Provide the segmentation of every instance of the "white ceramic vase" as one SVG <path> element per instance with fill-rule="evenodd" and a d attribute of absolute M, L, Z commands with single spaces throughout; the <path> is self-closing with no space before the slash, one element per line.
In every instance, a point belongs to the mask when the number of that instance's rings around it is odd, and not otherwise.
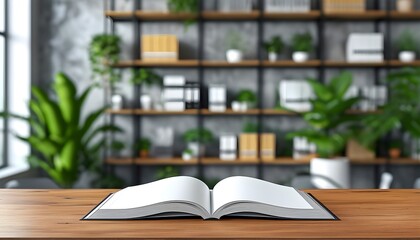
<path fill-rule="evenodd" d="M 140 98 L 140 100 L 141 106 L 143 110 L 151 110 L 152 106 L 152 101 L 150 96 L 148 95 L 142 95 Z"/>
<path fill-rule="evenodd" d="M 416 53 L 412 51 L 402 51 L 400 52 L 399 53 L 399 60 L 402 62 L 412 62 L 414 61 L 416 57 Z"/>
<path fill-rule="evenodd" d="M 192 154 L 184 152 L 182 154 L 182 158 L 184 161 L 188 161 L 192 160 L 193 157 Z"/>
<path fill-rule="evenodd" d="M 241 103 L 238 101 L 232 101 L 231 106 L 233 111 L 236 112 L 240 112 L 241 110 Z"/>
<path fill-rule="evenodd" d="M 397 10 L 397 11 L 404 12 L 409 12 L 413 10 L 413 0 L 397 0 L 396 6 Z"/>
<path fill-rule="evenodd" d="M 295 53 L 294 51 L 292 57 L 293 61 L 298 62 L 306 62 L 309 58 L 309 54 L 308 52 L 296 51 Z"/>
<path fill-rule="evenodd" d="M 268 54 L 268 58 L 270 62 L 274 62 L 277 61 L 278 57 L 278 54 L 275 52 L 269 52 Z"/>
<path fill-rule="evenodd" d="M 312 184 L 318 188 L 323 189 L 346 188 L 350 188 L 350 161 L 346 158 L 329 159 L 321 158 L 313 158 L 310 163 L 310 168 L 311 180 Z"/>
<path fill-rule="evenodd" d="M 205 154 L 205 145 L 198 142 L 189 142 L 187 148 L 191 150 L 192 152 L 192 157 L 204 156 Z"/>
<path fill-rule="evenodd" d="M 226 52 L 226 56 L 227 62 L 231 63 L 235 63 L 240 62 L 242 61 L 243 57 L 242 51 L 237 49 L 231 49 Z"/>
<path fill-rule="evenodd" d="M 119 95 L 115 94 L 117 95 L 112 95 L 111 100 L 111 108 L 114 110 L 121 110 L 123 107 L 123 99 L 122 95 Z"/>

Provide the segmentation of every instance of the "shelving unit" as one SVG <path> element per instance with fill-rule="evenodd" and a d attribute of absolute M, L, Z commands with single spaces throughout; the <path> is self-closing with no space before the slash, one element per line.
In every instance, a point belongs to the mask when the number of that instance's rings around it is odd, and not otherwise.
<path fill-rule="evenodd" d="M 106 9 L 105 16 L 111 20 L 111 31 L 115 32 L 115 24 L 119 22 L 132 22 L 134 27 L 134 42 L 139 44 L 141 35 L 143 22 L 159 22 L 195 20 L 198 27 L 198 59 L 184 59 L 172 62 L 145 62 L 140 59 L 140 45 L 135 45 L 133 60 L 123 60 L 113 66 L 117 68 L 190 68 L 198 70 L 198 80 L 202 93 L 204 80 L 204 69 L 211 68 L 254 68 L 257 72 L 257 87 L 258 99 L 262 99 L 264 82 L 263 75 L 265 69 L 274 68 L 284 69 L 293 68 L 313 68 L 317 70 L 320 81 L 325 81 L 325 70 L 331 68 L 373 68 L 377 83 L 379 76 L 379 70 L 385 68 L 395 68 L 409 66 L 420 66 L 420 61 L 409 63 L 403 63 L 393 59 L 391 55 L 392 49 L 390 38 L 392 21 L 413 21 L 420 20 L 420 11 L 405 13 L 395 12 L 391 7 L 391 0 L 384 0 L 387 9 L 380 9 L 379 0 L 375 0 L 374 8 L 362 13 L 338 13 L 334 14 L 322 12 L 321 0 L 317 1 L 316 8 L 306 13 L 268 13 L 263 10 L 262 0 L 258 1 L 257 9 L 250 12 L 233 12 L 229 13 L 203 10 L 203 5 L 201 0 L 199 14 L 178 14 L 162 12 L 148 12 L 141 9 L 141 0 L 134 0 L 133 11 L 115 11 L 115 0 L 111 0 L 111 9 Z M 208 21 L 233 22 L 251 21 L 257 23 L 257 47 L 262 45 L 264 33 L 264 22 L 298 21 L 314 21 L 316 25 L 318 42 L 322 43 L 317 48 L 316 54 L 317 58 L 303 63 L 296 63 L 290 60 L 281 60 L 274 62 L 268 62 L 260 47 L 257 51 L 257 59 L 246 60 L 238 63 L 230 63 L 220 60 L 207 60 L 204 56 L 204 42 L 205 36 L 203 23 Z M 352 63 L 336 60 L 325 59 L 324 52 L 324 46 L 327 41 L 324 37 L 324 29 L 327 21 L 373 21 L 375 31 L 379 31 L 379 23 L 385 23 L 385 61 L 377 63 Z M 133 117 L 133 139 L 135 140 L 141 137 L 141 117 L 156 116 L 196 116 L 198 127 L 202 129 L 204 118 L 214 116 L 253 116 L 257 118 L 259 128 L 258 132 L 262 133 L 262 127 L 265 116 L 294 116 L 295 114 L 286 111 L 274 109 L 263 109 L 260 101 L 258 101 L 258 108 L 244 112 L 234 112 L 229 109 L 225 112 L 209 112 L 201 101 L 199 109 L 176 112 L 145 110 L 140 109 L 137 102 L 133 109 L 111 110 L 107 111 L 112 118 L 117 115 Z M 201 158 L 189 161 L 184 161 L 180 158 L 166 159 L 158 159 L 120 158 L 109 157 L 104 161 L 111 166 L 124 165 L 133 167 L 133 182 L 140 182 L 139 166 L 177 165 L 196 166 L 201 177 L 203 168 L 210 165 L 251 165 L 257 167 L 258 177 L 262 178 L 262 166 L 285 165 L 307 166 L 309 161 L 301 161 L 286 157 L 280 157 L 273 161 L 263 161 L 259 159 L 252 161 L 223 161 L 217 158 Z M 420 165 L 420 161 L 409 159 L 391 159 L 379 158 L 374 160 L 358 161 L 354 160 L 351 164 L 360 165 L 378 166 L 389 165 Z M 368 112 L 352 111 L 353 114 L 374 114 L 378 111 Z M 141 92 L 140 87 L 134 87 L 134 96 L 139 96 Z"/>

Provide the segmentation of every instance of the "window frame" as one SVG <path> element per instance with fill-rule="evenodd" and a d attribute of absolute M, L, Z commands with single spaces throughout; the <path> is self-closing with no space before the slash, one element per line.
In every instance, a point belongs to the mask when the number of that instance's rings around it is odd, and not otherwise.
<path fill-rule="evenodd" d="M 7 92 L 8 84 L 8 32 L 8 0 L 4 0 L 4 27 L 3 31 L 0 31 L 0 35 L 4 40 L 4 54 L 3 59 L 4 63 L 4 67 L 3 80 L 4 78 L 3 94 L 4 112 L 8 112 L 8 96 Z M 8 155 L 8 134 L 9 136 L 8 118 L 3 118 L 3 130 L 2 128 L 3 136 L 3 142 L 2 146 L 3 150 L 2 155 L 3 160 L 0 164 L 0 169 L 9 166 Z"/>

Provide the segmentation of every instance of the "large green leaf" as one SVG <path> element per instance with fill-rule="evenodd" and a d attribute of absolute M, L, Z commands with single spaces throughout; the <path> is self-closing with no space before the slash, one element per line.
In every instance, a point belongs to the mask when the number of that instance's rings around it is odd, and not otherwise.
<path fill-rule="evenodd" d="M 321 83 L 316 80 L 312 79 L 308 79 L 307 81 L 311 86 L 317 98 L 318 98 L 323 101 L 327 101 L 331 100 L 334 96 L 333 94 L 327 86 L 325 86 Z"/>
<path fill-rule="evenodd" d="M 116 126 L 112 124 L 106 124 L 98 127 L 97 127 L 89 132 L 89 133 L 84 135 L 83 140 L 82 138 L 84 146 L 89 146 L 90 142 L 99 134 L 102 133 L 110 132 L 115 133 L 120 133 L 124 131 L 119 127 Z"/>
<path fill-rule="evenodd" d="M 33 135 L 26 138 L 25 137 L 17 136 L 16 137 L 21 140 L 27 142 L 31 145 L 31 147 L 38 151 L 47 157 L 47 158 L 52 156 L 56 154 L 60 151 L 60 145 L 51 140 L 44 138 L 45 139 L 39 138 Z"/>
<path fill-rule="evenodd" d="M 63 117 L 66 123 L 71 126 L 77 126 L 78 118 L 78 114 L 76 94 L 77 92 L 76 88 L 72 81 L 63 73 L 58 73 L 55 78 L 54 89 L 57 94 L 58 98 L 58 105 L 61 111 Z"/>
<path fill-rule="evenodd" d="M 351 73 L 346 71 L 347 72 L 342 72 L 341 74 L 333 78 L 332 79 L 330 85 L 331 91 L 334 92 L 335 97 L 339 99 L 341 99 L 344 97 L 352 83 L 352 75 Z"/>
<path fill-rule="evenodd" d="M 87 133 L 98 118 L 105 112 L 106 108 L 102 108 L 96 111 L 95 111 L 88 115 L 84 123 L 81 127 L 81 131 L 80 132 L 81 136 L 83 136 Z"/>

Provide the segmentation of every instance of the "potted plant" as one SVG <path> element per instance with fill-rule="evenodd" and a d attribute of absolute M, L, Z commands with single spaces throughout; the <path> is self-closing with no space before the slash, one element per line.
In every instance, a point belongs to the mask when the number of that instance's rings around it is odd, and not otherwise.
<path fill-rule="evenodd" d="M 400 37 L 398 40 L 399 56 L 399 60 L 403 62 L 411 62 L 415 60 L 416 56 L 417 47 L 417 43 L 415 39 L 412 34 L 408 31 L 405 31 Z"/>
<path fill-rule="evenodd" d="M 199 7 L 199 0 L 167 0 L 167 2 L 168 8 L 171 13 L 177 13 L 175 14 L 184 13 L 188 13 L 194 15 L 190 18 L 185 20 L 184 23 L 185 30 L 187 30 L 189 26 L 195 23 L 196 22 L 194 16 L 198 13 Z"/>
<path fill-rule="evenodd" d="M 401 152 L 402 144 L 401 140 L 395 140 L 391 141 L 389 150 L 388 151 L 389 156 L 394 159 L 401 157 Z"/>
<path fill-rule="evenodd" d="M 151 86 L 156 85 L 160 87 L 162 86 L 162 77 L 151 70 L 149 69 L 142 68 L 140 69 L 133 69 L 132 72 L 132 76 L 131 80 L 130 80 L 133 85 L 145 85 L 150 87 Z M 152 99 L 150 95 L 148 94 L 142 94 L 140 98 L 140 104 L 143 110 L 150 110 L 152 107 Z"/>
<path fill-rule="evenodd" d="M 192 155 L 193 157 L 204 156 L 205 154 L 205 148 L 204 144 L 210 143 L 213 139 L 213 135 L 210 130 L 206 129 L 191 129 L 187 131 L 186 131 L 183 136 L 184 141 L 187 143 L 187 148 L 191 150 L 192 151 Z"/>
<path fill-rule="evenodd" d="M 307 33 L 297 34 L 294 35 L 292 41 L 292 47 L 293 51 L 292 58 L 295 62 L 304 62 L 308 60 L 309 58 L 309 54 L 313 49 L 312 37 L 310 33 L 308 31 Z"/>
<path fill-rule="evenodd" d="M 278 53 L 279 53 L 283 50 L 284 44 L 281 38 L 282 37 L 276 36 L 274 37 L 272 37 L 270 41 L 265 42 L 263 45 L 268 54 L 268 57 L 269 61 L 273 62 L 277 60 L 278 58 Z"/>
<path fill-rule="evenodd" d="M 353 105 L 359 101 L 358 97 L 348 98 L 345 96 L 352 83 L 352 75 L 348 72 L 343 72 L 338 76 L 333 78 L 330 83 L 325 85 L 313 79 L 309 79 L 308 82 L 311 86 L 315 96 L 311 101 L 312 107 L 310 111 L 304 113 L 296 112 L 294 113 L 301 115 L 303 119 L 307 122 L 309 128 L 287 134 L 287 138 L 292 139 L 295 137 L 301 137 L 305 138 L 316 146 L 316 152 L 319 157 L 325 159 L 331 159 L 340 155 L 348 140 L 352 135 L 351 127 L 357 116 L 352 115 L 347 112 Z"/>
<path fill-rule="evenodd" d="M 135 149 L 139 152 L 139 157 L 142 158 L 147 158 L 149 155 L 150 148 L 151 146 L 151 142 L 150 140 L 146 138 L 142 138 L 137 141 L 135 145 Z"/>
<path fill-rule="evenodd" d="M 409 12 L 413 10 L 413 0 L 397 0 L 396 7 L 398 11 L 403 12 Z"/>
<path fill-rule="evenodd" d="M 192 159 L 193 157 L 193 150 L 189 149 L 185 149 L 187 150 L 184 150 L 182 154 L 182 158 L 184 161 L 188 161 Z"/>
<path fill-rule="evenodd" d="M 125 146 L 125 143 L 121 141 L 115 140 L 111 142 L 110 147 L 114 155 L 115 153 L 117 156 L 121 156 L 121 151 L 124 150 Z"/>
<path fill-rule="evenodd" d="M 227 47 L 226 56 L 227 62 L 231 63 L 235 63 L 240 62 L 243 60 L 243 44 L 242 39 L 237 31 L 230 31 L 227 40 Z"/>
<path fill-rule="evenodd" d="M 55 78 L 53 92 L 55 96 L 50 96 L 47 92 L 36 86 L 32 86 L 31 91 L 33 96 L 29 103 L 30 116 L 20 116 L 4 112 L 0 114 L 3 117 L 9 117 L 18 119 L 27 123 L 32 129 L 29 136 L 16 136 L 21 140 L 30 145 L 32 149 L 31 154 L 28 158 L 31 167 L 43 169 L 49 176 L 54 181 L 60 186 L 64 188 L 69 188 L 73 187 L 80 177 L 82 173 L 88 171 L 93 175 L 98 177 L 97 183 L 101 183 L 101 177 L 105 174 L 101 164 L 101 152 L 106 144 L 106 139 L 100 134 L 112 132 L 123 132 L 120 128 L 112 124 L 95 124 L 104 113 L 105 109 L 101 108 L 91 112 L 87 112 L 86 118 L 82 118 L 82 111 L 86 101 L 93 87 L 86 88 L 80 95 L 77 95 L 77 89 L 73 81 L 63 73 L 58 73 Z"/>
<path fill-rule="evenodd" d="M 235 111 L 246 111 L 249 109 L 254 108 L 256 104 L 257 98 L 255 94 L 252 90 L 246 89 L 242 89 L 238 94 L 236 98 L 236 101 L 232 102 L 232 110 Z"/>

